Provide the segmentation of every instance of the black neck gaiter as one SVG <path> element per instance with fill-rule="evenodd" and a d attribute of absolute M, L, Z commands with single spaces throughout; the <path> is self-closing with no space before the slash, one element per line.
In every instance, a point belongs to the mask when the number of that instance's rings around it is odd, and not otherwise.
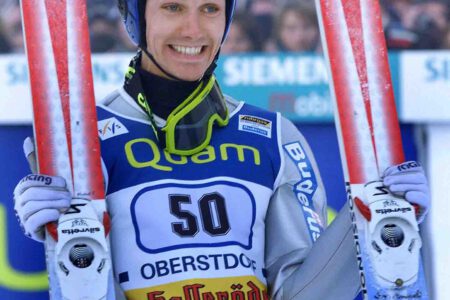
<path fill-rule="evenodd" d="M 128 94 L 143 108 L 145 112 L 149 114 L 151 112 L 145 109 L 139 100 L 141 94 L 145 99 L 149 109 L 154 114 L 164 119 L 167 119 L 171 112 L 185 100 L 198 86 L 201 83 L 197 81 L 178 81 L 165 78 L 155 75 L 145 70 L 141 66 L 141 53 L 137 54 L 130 64 L 130 68 L 126 76 L 124 87 Z"/>
<path fill-rule="evenodd" d="M 143 90 L 147 98 L 148 103 L 155 115 L 167 119 L 171 112 L 185 100 L 196 88 L 199 84 L 198 80 L 194 82 L 184 81 L 177 81 L 161 77 L 160 77 L 142 69 L 143 68 L 138 68 L 141 78 Z"/>

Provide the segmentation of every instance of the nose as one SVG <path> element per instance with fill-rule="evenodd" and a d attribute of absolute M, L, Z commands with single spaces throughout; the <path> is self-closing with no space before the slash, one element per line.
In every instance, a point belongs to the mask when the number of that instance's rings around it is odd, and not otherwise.
<path fill-rule="evenodd" d="M 202 37 L 203 33 L 202 26 L 202 22 L 201 17 L 199 13 L 195 11 L 191 11 L 187 13 L 186 13 L 183 24 L 181 25 L 182 31 L 183 36 L 194 39 L 198 39 L 198 38 Z"/>

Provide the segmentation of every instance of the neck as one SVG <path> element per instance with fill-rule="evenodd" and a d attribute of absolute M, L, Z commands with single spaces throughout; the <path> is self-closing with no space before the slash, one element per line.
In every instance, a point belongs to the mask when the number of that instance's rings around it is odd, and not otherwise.
<path fill-rule="evenodd" d="M 154 113 L 161 118 L 167 119 L 170 113 L 188 97 L 197 87 L 199 83 L 198 81 L 193 81 L 195 82 L 181 80 L 177 81 L 148 71 L 143 66 L 139 71 L 141 76 L 142 86 L 148 102 Z"/>

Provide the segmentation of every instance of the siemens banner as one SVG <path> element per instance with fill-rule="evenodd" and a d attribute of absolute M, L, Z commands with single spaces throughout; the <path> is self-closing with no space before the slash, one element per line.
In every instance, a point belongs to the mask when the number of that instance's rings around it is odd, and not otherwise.
<path fill-rule="evenodd" d="M 248 55 L 225 56 L 220 59 L 216 74 L 225 93 L 229 94 L 236 98 L 261 107 L 282 112 L 286 116 L 297 122 L 332 122 L 332 105 L 328 88 L 328 81 L 325 63 L 321 56 L 312 54 L 282 55 Z M 390 55 L 391 72 L 400 119 L 409 122 L 441 121 L 450 119 L 450 105 L 441 99 L 450 99 L 450 89 L 447 88 L 450 81 L 450 51 L 413 51 L 415 52 L 394 53 Z M 27 124 L 31 123 L 32 113 L 26 59 L 23 55 L 0 56 L 0 95 L 0 124 Z M 113 90 L 121 86 L 125 72 L 132 54 L 106 54 L 93 56 L 93 70 L 97 102 Z"/>
<path fill-rule="evenodd" d="M 278 111 L 295 121 L 308 122 L 332 122 L 332 106 L 328 89 L 328 82 L 326 66 L 321 56 L 310 54 L 299 54 L 297 55 L 252 55 L 224 56 L 219 62 L 216 74 L 225 93 L 229 94 L 236 98 L 255 105 Z M 2 97 L 0 101 L 0 124 L 22 124 L 31 122 L 32 114 L 26 59 L 23 55 L 0 56 L 0 93 Z M 93 70 L 96 98 L 100 100 L 113 90 L 121 86 L 126 69 L 132 56 L 131 54 L 105 54 L 93 56 Z M 398 70 L 399 57 L 395 55 L 390 57 L 395 87 L 399 79 Z"/>

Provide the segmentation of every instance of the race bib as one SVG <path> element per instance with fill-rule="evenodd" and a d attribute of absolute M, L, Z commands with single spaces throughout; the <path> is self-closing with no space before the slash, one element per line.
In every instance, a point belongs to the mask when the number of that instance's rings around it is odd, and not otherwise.
<path fill-rule="evenodd" d="M 137 237 L 137 245 L 143 251 L 150 253 L 158 253 L 183 248 L 206 247 L 220 247 L 230 245 L 237 245 L 247 250 L 252 248 L 252 242 L 253 228 L 256 216 L 256 206 L 254 197 L 250 190 L 242 184 L 224 181 L 216 181 L 211 183 L 197 184 L 173 183 L 163 184 L 147 187 L 140 191 L 133 199 L 131 205 L 132 220 Z"/>

